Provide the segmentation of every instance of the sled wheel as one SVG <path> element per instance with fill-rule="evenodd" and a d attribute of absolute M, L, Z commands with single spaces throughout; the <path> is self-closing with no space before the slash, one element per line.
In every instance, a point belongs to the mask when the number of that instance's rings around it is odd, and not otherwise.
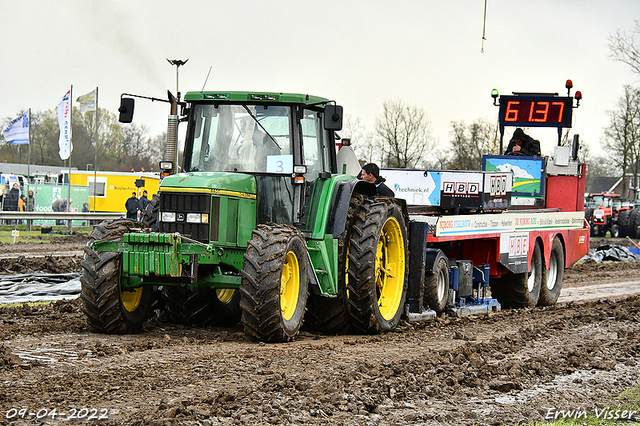
<path fill-rule="evenodd" d="M 449 295 L 449 271 L 448 262 L 444 255 L 440 254 L 434 265 L 433 272 L 427 273 L 423 283 L 423 305 L 433 310 L 438 314 L 442 313 L 444 310 L 448 301 Z"/>
<path fill-rule="evenodd" d="M 141 286 L 129 291 L 122 289 L 121 284 L 121 274 L 122 254 L 114 252 L 94 252 L 91 242 L 84 247 L 84 256 L 81 264 L 83 271 L 80 278 L 81 284 L 81 299 L 83 303 L 83 309 L 89 326 L 98 332 L 114 334 L 133 333 L 139 332 L 151 311 L 151 305 L 154 298 L 154 290 L 152 286 Z M 96 226 L 90 235 L 90 239 L 112 241 L 120 239 L 124 233 L 130 232 L 140 226 L 139 222 L 123 219 L 118 219 L 113 221 L 103 222 Z"/>
<path fill-rule="evenodd" d="M 503 307 L 511 307 L 516 308 L 536 306 L 539 298 L 542 280 L 542 259 L 541 250 L 538 242 L 536 242 L 533 251 L 528 273 L 508 274 L 504 275 L 500 278 L 491 280 L 491 286 L 492 296 L 498 300 Z"/>
<path fill-rule="evenodd" d="M 292 339 L 298 332 L 303 321 L 308 292 L 308 256 L 302 234 L 294 228 L 276 225 L 259 225 L 257 230 L 253 231 L 246 250 L 240 290 L 240 298 L 241 320 L 246 333 L 257 340 L 268 342 L 283 342 Z"/>
<path fill-rule="evenodd" d="M 560 294 L 562 286 L 565 260 L 564 255 L 564 250 L 560 240 L 557 236 L 553 241 L 549 263 L 549 269 L 542 276 L 542 280 L 539 300 L 538 301 L 538 306 L 549 306 L 555 304 Z"/>
<path fill-rule="evenodd" d="M 175 323 L 183 325 L 210 325 L 214 323 L 215 319 L 215 309 L 212 302 L 216 298 L 212 290 L 191 290 L 181 287 L 169 286 L 165 286 L 162 291 L 162 298 L 164 302 L 164 309 L 169 321 Z"/>
<path fill-rule="evenodd" d="M 406 256 L 407 242 L 405 222 L 398 204 L 375 200 L 366 200 L 357 212 L 349 245 L 348 262 L 348 290 L 349 314 L 354 328 L 363 333 L 376 333 L 394 329 L 398 324 L 402 315 L 406 296 L 407 268 Z"/>
<path fill-rule="evenodd" d="M 345 230 L 340 235 L 338 239 L 338 287 L 336 297 L 328 297 L 320 295 L 310 295 L 307 304 L 307 311 L 305 315 L 304 328 L 312 332 L 320 332 L 326 334 L 345 334 L 349 332 L 351 327 L 351 322 L 348 313 L 347 294 L 346 290 L 348 281 L 348 276 L 347 272 L 349 264 L 348 259 L 349 241 L 351 237 L 351 228 L 355 219 L 355 213 L 365 199 L 361 194 L 354 194 L 350 201 Z"/>

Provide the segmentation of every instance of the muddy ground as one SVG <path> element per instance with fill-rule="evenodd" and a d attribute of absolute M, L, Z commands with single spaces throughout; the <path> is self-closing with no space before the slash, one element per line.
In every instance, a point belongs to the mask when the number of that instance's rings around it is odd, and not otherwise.
<path fill-rule="evenodd" d="M 331 424 L 388 425 L 512 424 L 539 421 L 571 410 L 595 415 L 607 407 L 615 408 L 613 398 L 624 390 L 637 385 L 640 374 L 640 296 L 612 295 L 605 288 L 597 299 L 584 300 L 579 293 L 597 285 L 639 281 L 640 262 L 599 264 L 590 261 L 573 267 L 565 273 L 565 288 L 576 293 L 572 301 L 545 308 L 501 311 L 490 315 L 461 318 L 445 317 L 422 323 L 403 323 L 395 332 L 373 336 L 320 336 L 303 332 L 294 343 L 266 345 L 248 340 L 241 328 L 185 328 L 154 319 L 137 335 L 112 336 L 93 333 L 87 328 L 78 299 L 41 306 L 0 307 L 0 424 L 37 424 L 38 413 L 48 424 L 68 424 L 68 418 L 82 416 L 82 423 L 157 425 Z M 25 245 L 20 249 L 24 260 L 0 261 L 0 267 L 10 271 L 15 262 L 23 262 L 21 273 L 39 269 L 48 273 L 49 264 L 78 271 L 79 257 L 47 256 L 45 246 L 34 249 Z M 82 239 L 65 245 L 64 250 L 81 250 Z"/>

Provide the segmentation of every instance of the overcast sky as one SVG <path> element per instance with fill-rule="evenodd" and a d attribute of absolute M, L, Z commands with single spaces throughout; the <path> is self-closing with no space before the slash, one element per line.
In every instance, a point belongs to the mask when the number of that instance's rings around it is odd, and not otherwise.
<path fill-rule="evenodd" d="M 211 69 L 205 90 L 245 90 L 306 93 L 336 100 L 352 118 L 359 118 L 369 131 L 373 131 L 376 117 L 381 114 L 383 101 L 399 101 L 424 109 L 431 122 L 434 136 L 442 148 L 449 142 L 450 121 L 470 122 L 481 117 L 496 120 L 497 108 L 492 106 L 491 90 L 496 87 L 502 95 L 514 92 L 557 92 L 566 95 L 565 82 L 569 77 L 584 96 L 579 109 L 574 112 L 573 130 L 597 152 L 608 120 L 607 111 L 614 108 L 625 84 L 638 84 L 638 78 L 627 65 L 608 59 L 608 37 L 618 30 L 630 32 L 640 16 L 640 0 L 487 0 L 485 52 L 481 54 L 484 0 L 411 0 L 238 1 L 200 0 L 186 1 L 76 0 L 27 0 L 20 2 L 2 1 L 0 32 L 4 60 L 0 90 L 0 118 L 14 118 L 20 110 L 42 111 L 55 108 L 62 95 L 73 85 L 73 100 L 99 86 L 99 106 L 116 113 L 122 92 L 165 98 L 167 89 L 176 92 L 176 70 L 165 59 L 190 59 L 180 70 L 179 91 L 201 90 Z M 134 122 L 149 127 L 151 136 L 166 131 L 168 107 L 165 103 L 137 100 Z M 554 129 L 531 131 L 542 142 L 543 154 L 550 154 L 558 136 Z"/>

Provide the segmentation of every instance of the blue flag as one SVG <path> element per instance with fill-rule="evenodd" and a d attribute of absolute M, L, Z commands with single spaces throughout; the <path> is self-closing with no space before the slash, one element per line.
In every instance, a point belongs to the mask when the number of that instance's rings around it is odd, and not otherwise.
<path fill-rule="evenodd" d="M 8 144 L 15 144 L 20 145 L 25 144 L 29 144 L 29 116 L 27 111 L 24 114 L 10 122 L 4 130 L 2 134 L 4 138 Z"/>

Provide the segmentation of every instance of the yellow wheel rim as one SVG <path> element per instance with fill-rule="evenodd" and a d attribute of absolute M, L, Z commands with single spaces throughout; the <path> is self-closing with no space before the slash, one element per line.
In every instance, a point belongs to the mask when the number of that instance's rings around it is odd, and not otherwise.
<path fill-rule="evenodd" d="M 296 310 L 299 296 L 300 284 L 300 269 L 299 262 L 295 253 L 289 250 L 286 255 L 281 279 L 280 292 L 280 303 L 282 315 L 285 320 L 290 320 L 293 316 Z"/>
<path fill-rule="evenodd" d="M 393 216 L 384 223 L 378 242 L 376 256 L 376 268 L 375 272 L 379 311 L 382 317 L 386 320 L 390 320 L 394 318 L 400 307 L 404 287 L 405 269 L 405 246 L 402 231 L 399 222 Z"/>
<path fill-rule="evenodd" d="M 133 312 L 139 307 L 143 294 L 143 287 L 139 287 L 131 291 L 121 291 L 121 298 L 123 307 L 129 312 Z"/>
<path fill-rule="evenodd" d="M 235 289 L 216 289 L 216 295 L 219 301 L 225 304 L 229 303 L 232 299 L 235 293 Z"/>

